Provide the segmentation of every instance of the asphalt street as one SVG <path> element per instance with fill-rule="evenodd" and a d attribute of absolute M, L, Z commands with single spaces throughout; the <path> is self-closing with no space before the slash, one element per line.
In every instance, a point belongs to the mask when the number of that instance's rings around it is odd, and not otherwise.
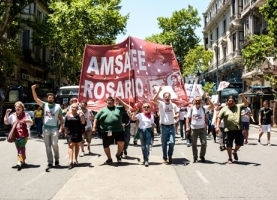
<path fill-rule="evenodd" d="M 159 136 L 155 136 L 155 144 L 150 153 L 149 168 L 141 164 L 142 156 L 140 146 L 133 146 L 132 139 L 128 150 L 128 155 L 120 165 L 115 160 L 116 146 L 111 146 L 114 164 L 110 166 L 103 164 L 106 159 L 102 146 L 102 139 L 93 139 L 91 146 L 92 154 L 87 154 L 83 157 L 79 157 L 79 165 L 68 171 L 67 166 L 68 160 L 66 139 L 59 140 L 60 158 L 60 166 L 52 168 L 46 172 L 46 154 L 43 139 L 35 137 L 34 131 L 27 144 L 27 165 L 19 172 L 15 166 L 17 161 L 17 153 L 14 144 L 8 143 L 3 135 L 5 131 L 0 132 L 0 154 L 1 158 L 0 177 L 0 199 L 124 199 L 246 199 L 276 199 L 277 193 L 276 186 L 277 174 L 275 170 L 277 162 L 276 156 L 277 144 L 277 133 L 272 133 L 271 146 L 266 146 L 266 134 L 262 138 L 263 145 L 257 144 L 258 131 L 255 127 L 250 129 L 249 144 L 242 147 L 238 153 L 239 161 L 227 165 L 227 151 L 220 151 L 218 143 L 214 143 L 209 136 L 206 157 L 207 163 L 192 163 L 193 158 L 191 147 L 187 147 L 185 141 L 180 139 L 180 135 L 176 136 L 176 142 L 172 165 L 162 164 L 162 150 Z"/>

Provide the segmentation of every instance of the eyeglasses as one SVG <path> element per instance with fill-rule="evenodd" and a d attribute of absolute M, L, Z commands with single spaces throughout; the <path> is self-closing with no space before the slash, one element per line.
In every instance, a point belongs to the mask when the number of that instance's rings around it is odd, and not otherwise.
<path fill-rule="evenodd" d="M 150 106 L 143 106 L 143 108 L 150 108 Z"/>

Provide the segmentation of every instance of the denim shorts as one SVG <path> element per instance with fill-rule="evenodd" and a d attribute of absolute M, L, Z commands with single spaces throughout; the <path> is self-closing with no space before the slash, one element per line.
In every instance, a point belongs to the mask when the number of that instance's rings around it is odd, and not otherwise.
<path fill-rule="evenodd" d="M 249 130 L 250 123 L 248 122 L 242 122 L 242 130 Z"/>

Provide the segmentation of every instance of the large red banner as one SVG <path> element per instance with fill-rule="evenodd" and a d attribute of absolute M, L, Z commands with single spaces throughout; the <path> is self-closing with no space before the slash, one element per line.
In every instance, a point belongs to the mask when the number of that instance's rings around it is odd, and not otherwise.
<path fill-rule="evenodd" d="M 157 108 L 151 103 L 156 92 L 154 86 L 171 86 L 178 97 L 179 98 L 171 100 L 177 104 L 177 105 L 182 104 L 186 105 L 188 102 L 183 81 L 175 55 L 171 46 L 162 45 L 146 41 L 132 37 L 129 37 L 121 43 L 114 45 L 86 45 L 84 50 L 83 63 L 79 86 L 79 101 L 84 101 L 88 102 L 88 107 L 92 110 L 97 111 L 106 106 L 105 100 L 109 96 L 120 98 L 131 106 L 137 103 L 149 102 L 153 106 L 152 110 Z"/>

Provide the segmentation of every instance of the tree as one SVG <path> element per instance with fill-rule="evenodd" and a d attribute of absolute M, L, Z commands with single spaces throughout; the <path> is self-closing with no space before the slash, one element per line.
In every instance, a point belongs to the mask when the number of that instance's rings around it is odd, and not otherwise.
<path fill-rule="evenodd" d="M 216 94 L 215 89 L 214 91 L 214 86 L 215 84 L 214 83 L 206 82 L 204 86 L 202 88 L 205 93 L 208 93 L 213 95 Z"/>
<path fill-rule="evenodd" d="M 167 45 L 172 45 L 181 70 L 183 72 L 183 62 L 184 58 L 190 49 L 194 48 L 201 40 L 195 35 L 195 29 L 200 26 L 200 22 L 201 18 L 198 15 L 198 11 L 189 5 L 187 9 L 182 9 L 179 11 L 175 11 L 170 18 L 164 17 L 157 17 L 159 27 L 163 31 L 158 34 L 154 34 L 151 36 L 146 38 L 146 40 L 157 43 Z"/>
<path fill-rule="evenodd" d="M 14 75 L 14 66 L 20 64 L 21 53 L 21 49 L 15 34 L 19 34 L 20 28 L 19 24 L 20 20 L 19 16 L 23 9 L 27 6 L 36 1 L 34 0 L 0 0 L 0 95 L 0 113 L 2 113 L 2 109 L 4 98 L 8 93 L 9 89 L 9 85 L 7 77 L 10 77 Z"/>
<path fill-rule="evenodd" d="M 57 53 L 53 55 L 55 63 L 52 63 L 57 73 L 67 77 L 71 84 L 77 84 L 80 78 L 76 76 L 76 72 L 80 71 L 82 64 L 82 58 L 85 44 L 94 44 L 98 45 L 111 44 L 115 43 L 116 37 L 119 34 L 124 33 L 127 21 L 129 15 L 123 16 L 120 13 L 120 5 L 121 0 L 104 0 L 106 1 L 98 0 L 69 0 L 65 1 L 57 1 L 50 4 L 51 14 L 43 20 L 33 19 L 28 20 L 28 25 L 34 29 L 33 42 L 37 45 L 52 50 Z"/>
<path fill-rule="evenodd" d="M 205 71 L 210 67 L 210 63 L 213 57 L 213 53 L 211 51 L 207 50 L 202 46 L 196 46 L 195 48 L 191 49 L 185 57 L 183 63 L 184 68 L 183 75 L 184 77 L 188 75 L 197 74 L 198 72 L 200 73 Z"/>

